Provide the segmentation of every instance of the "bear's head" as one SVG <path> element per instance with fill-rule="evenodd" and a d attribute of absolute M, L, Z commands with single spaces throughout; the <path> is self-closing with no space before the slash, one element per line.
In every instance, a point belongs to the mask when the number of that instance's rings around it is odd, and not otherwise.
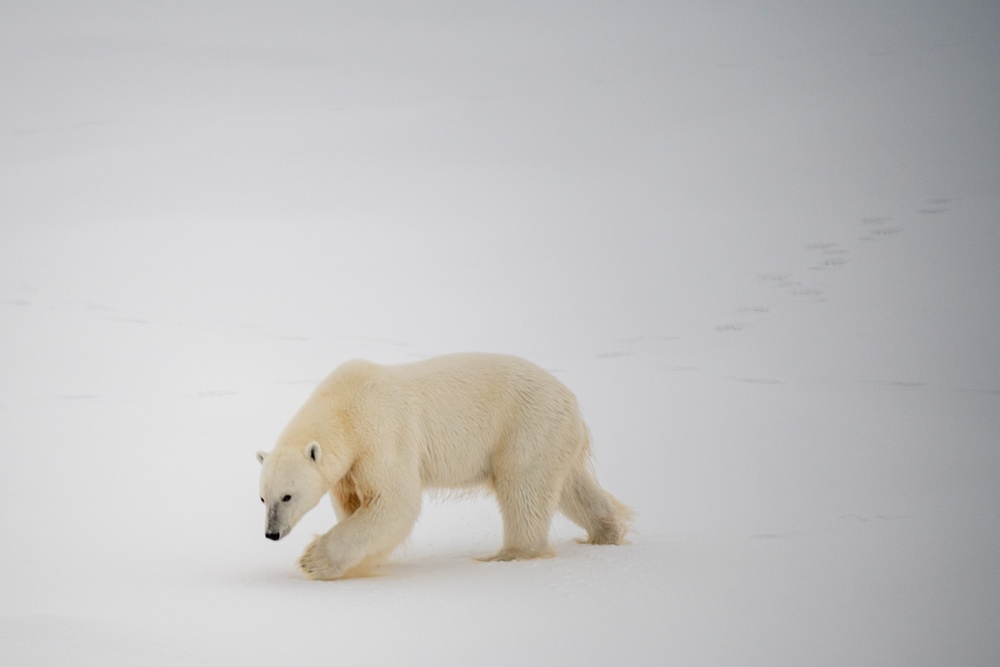
<path fill-rule="evenodd" d="M 279 540 L 288 534 L 306 512 L 312 509 L 330 487 L 325 482 L 319 466 L 322 450 L 318 442 L 311 442 L 301 449 L 294 447 L 282 447 L 269 453 L 258 452 L 257 457 L 262 465 L 260 484 L 261 501 L 266 507 L 265 535 L 268 539 Z"/>

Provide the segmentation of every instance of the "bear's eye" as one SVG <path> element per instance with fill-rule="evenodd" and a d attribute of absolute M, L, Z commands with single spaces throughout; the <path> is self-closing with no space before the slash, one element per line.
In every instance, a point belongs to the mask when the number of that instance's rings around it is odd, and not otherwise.
<path fill-rule="evenodd" d="M 287 502 L 291 500 L 291 495 L 286 495 L 282 497 L 282 502 Z"/>
<path fill-rule="evenodd" d="M 263 497 L 260 498 L 260 499 L 262 503 L 265 503 L 265 501 Z"/>

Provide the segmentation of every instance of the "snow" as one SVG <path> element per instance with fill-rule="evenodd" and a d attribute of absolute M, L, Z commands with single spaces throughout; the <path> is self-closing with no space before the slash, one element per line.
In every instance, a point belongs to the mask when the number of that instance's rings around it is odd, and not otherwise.
<path fill-rule="evenodd" d="M 1000 663 L 1000 45 L 1000 8 L 990 2 L 712 2 L 697 3 L 222 3 L 5 2 L 0 10 L 0 481 L 0 663 L 13 665 L 530 664 L 994 665 Z M 556 558 L 520 563 L 477 563 L 500 544 L 500 518 L 490 498 L 428 500 L 410 541 L 377 577 L 328 583 L 307 582 L 294 568 L 301 549 L 335 520 L 324 502 L 280 544 L 264 540 L 254 452 L 269 446 L 314 383 L 346 358 L 401 362 L 463 349 L 519 353 L 553 371 L 577 393 L 594 436 L 600 482 L 638 512 L 632 544 L 618 548 L 577 545 L 580 530 L 561 518 L 552 526 Z"/>

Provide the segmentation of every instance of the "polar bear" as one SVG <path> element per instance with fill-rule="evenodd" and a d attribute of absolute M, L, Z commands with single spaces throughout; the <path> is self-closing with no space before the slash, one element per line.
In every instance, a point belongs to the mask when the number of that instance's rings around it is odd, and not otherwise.
<path fill-rule="evenodd" d="M 287 535 L 305 513 L 329 492 L 338 520 L 331 530 L 313 540 L 299 560 L 300 569 L 310 578 L 327 580 L 364 574 L 382 562 L 408 536 L 420 512 L 423 489 L 486 489 L 495 494 L 503 519 L 503 546 L 496 555 L 482 560 L 516 560 L 552 555 L 547 542 L 551 519 L 557 509 L 585 530 L 590 544 L 621 544 L 629 527 L 630 511 L 596 483 L 590 464 L 590 437 L 573 394 L 554 376 L 528 361 L 511 356 L 467 352 L 402 365 L 380 365 L 358 360 L 345 363 L 323 380 L 288 424 L 271 453 L 257 452 L 261 464 L 260 495 L 266 509 L 265 537 L 276 541 Z"/>

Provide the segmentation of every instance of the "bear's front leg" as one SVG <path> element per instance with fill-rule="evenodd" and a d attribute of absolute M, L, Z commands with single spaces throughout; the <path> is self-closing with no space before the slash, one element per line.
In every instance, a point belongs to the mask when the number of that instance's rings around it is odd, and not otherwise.
<path fill-rule="evenodd" d="M 331 580 L 341 578 L 347 570 L 349 565 L 344 556 L 336 547 L 335 538 L 331 531 L 323 535 L 317 536 L 305 550 L 299 561 L 299 567 L 306 576 L 315 580 Z"/>
<path fill-rule="evenodd" d="M 376 565 L 390 553 L 409 533 L 419 513 L 421 496 L 418 489 L 414 494 L 399 495 L 391 503 L 379 498 L 374 498 L 325 534 L 314 539 L 300 558 L 299 565 L 304 574 L 312 579 L 331 580 L 358 573 Z"/>

